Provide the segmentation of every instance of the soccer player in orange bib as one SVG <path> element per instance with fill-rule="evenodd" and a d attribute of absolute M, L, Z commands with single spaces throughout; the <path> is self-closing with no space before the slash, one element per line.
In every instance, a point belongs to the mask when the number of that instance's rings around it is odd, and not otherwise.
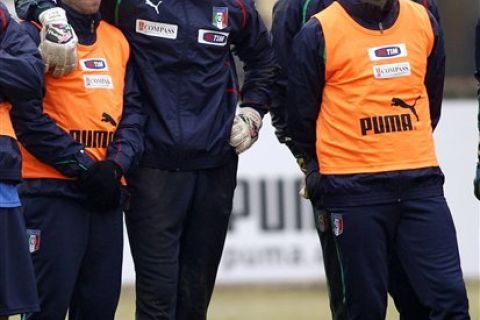
<path fill-rule="evenodd" d="M 272 33 L 273 45 L 282 69 L 277 81 L 275 94 L 270 112 L 276 135 L 279 141 L 287 146 L 300 164 L 304 164 L 304 157 L 299 149 L 294 144 L 288 132 L 285 117 L 285 110 L 287 102 L 288 72 L 290 65 L 290 56 L 295 35 L 299 32 L 302 26 L 310 20 L 312 16 L 328 7 L 335 0 L 278 0 L 274 6 L 272 16 Z M 322 208 L 315 208 L 314 216 L 322 248 L 323 257 L 329 292 L 331 310 L 333 319 L 342 319 L 347 315 L 343 301 L 342 287 L 338 285 L 338 280 L 341 275 L 338 271 L 338 258 L 335 243 L 335 237 L 330 231 L 329 223 L 330 219 L 327 211 Z M 428 309 L 421 304 L 409 282 L 402 267 L 398 262 L 396 255 L 392 254 L 389 266 L 389 291 L 400 314 L 400 319 L 428 319 Z M 435 0 L 414 0 L 426 7 L 439 22 L 439 13 Z"/>
<path fill-rule="evenodd" d="M 443 38 L 437 21 L 422 5 L 406 0 L 338 0 L 318 14 L 303 27 L 293 43 L 293 56 L 289 70 L 289 97 L 287 107 L 287 123 L 294 142 L 307 158 L 307 190 L 316 207 L 325 207 L 331 214 L 331 227 L 339 257 L 341 280 L 338 284 L 341 288 L 348 319 L 385 320 L 389 277 L 388 258 L 391 253 L 395 253 L 421 303 L 428 308 L 428 320 L 469 320 L 467 295 L 461 269 L 455 230 L 450 212 L 443 195 L 444 176 L 439 167 L 435 153 L 432 132 L 439 120 L 443 89 L 445 61 Z"/>
<path fill-rule="evenodd" d="M 125 195 L 123 176 L 136 164 L 143 150 L 143 127 L 145 120 L 132 66 L 128 64 L 130 53 L 129 46 L 121 31 L 101 20 L 99 12 L 100 0 L 66 0 L 61 3 L 73 27 L 52 24 L 46 36 L 55 38 L 59 41 L 69 41 L 77 34 L 79 43 L 76 53 L 78 57 L 78 68 L 64 78 L 57 78 L 50 74 L 45 75 L 43 107 L 39 103 L 29 109 L 17 109 L 13 114 L 13 123 L 22 146 L 24 181 L 20 188 L 28 234 L 37 238 L 37 245 L 31 250 L 39 293 L 41 312 L 28 315 L 28 319 L 64 320 L 68 309 L 69 319 L 92 319 L 113 320 L 120 293 L 123 244 L 123 206 Z M 23 23 L 24 28 L 38 44 L 40 40 L 39 29 L 31 23 Z"/>

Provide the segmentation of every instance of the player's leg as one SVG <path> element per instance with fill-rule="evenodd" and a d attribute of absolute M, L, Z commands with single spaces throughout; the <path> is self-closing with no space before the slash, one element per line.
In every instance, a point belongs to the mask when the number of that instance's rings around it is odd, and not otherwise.
<path fill-rule="evenodd" d="M 181 244 L 179 286 L 177 309 L 177 320 L 206 320 L 207 311 L 214 286 L 218 266 L 222 253 L 230 216 L 232 210 L 234 190 L 236 186 L 237 159 L 219 168 L 198 171 L 198 176 L 195 188 L 195 197 L 188 215 Z"/>
<path fill-rule="evenodd" d="M 0 319 L 7 319 L 9 315 L 38 311 L 39 307 L 37 292 L 32 263 L 28 248 L 23 215 L 19 206 L 14 208 L 0 208 Z"/>
<path fill-rule="evenodd" d="M 344 298 L 342 280 L 342 276 L 339 258 L 337 250 L 335 235 L 331 232 L 330 215 L 325 209 L 319 209 L 314 207 L 314 215 L 317 232 L 318 233 L 322 249 L 325 273 L 329 292 L 330 306 L 333 320 L 340 320 L 347 319 L 347 310 Z"/>
<path fill-rule="evenodd" d="M 175 315 L 178 280 L 180 237 L 182 233 L 185 217 L 190 204 L 193 192 L 195 176 L 194 172 L 173 172 L 141 167 L 128 179 L 131 196 L 130 204 L 126 212 L 126 222 L 131 250 L 136 272 L 136 320 L 151 319 L 175 319 Z"/>
<path fill-rule="evenodd" d="M 396 253 L 397 252 L 392 252 L 390 257 L 389 272 L 389 292 L 392 297 L 396 307 L 400 315 L 400 320 L 408 320 L 412 319 L 419 320 L 429 320 L 430 309 L 427 306 L 423 305 L 415 292 L 401 263 Z"/>
<path fill-rule="evenodd" d="M 336 279 L 334 286 L 338 287 L 342 295 L 342 301 L 345 306 L 346 312 L 343 319 L 354 320 L 384 320 L 386 315 L 388 282 L 388 256 L 393 235 L 398 216 L 398 211 L 396 205 L 375 205 L 339 208 L 329 208 L 332 232 L 335 237 L 335 241 L 338 258 L 338 271 L 340 275 L 340 280 Z M 329 279 L 332 284 L 334 279 Z"/>
<path fill-rule="evenodd" d="M 329 291 L 330 305 L 333 320 L 347 319 L 347 309 L 343 300 L 342 287 L 338 285 L 341 281 L 338 264 L 339 262 L 335 244 L 335 237 L 330 231 L 330 217 L 326 210 L 314 209 L 316 225 L 322 248 L 324 264 Z M 414 291 L 406 274 L 395 252 L 392 252 L 390 257 L 389 266 L 389 284 L 388 289 L 394 301 L 396 307 L 400 315 L 400 320 L 429 320 L 429 309 L 422 304 Z"/>
<path fill-rule="evenodd" d="M 118 303 L 121 287 L 123 244 L 123 207 L 106 212 L 99 212 L 92 210 L 84 214 L 91 214 L 91 220 L 89 232 L 88 245 L 86 252 L 84 256 L 72 298 L 69 313 L 69 319 L 75 320 L 92 319 L 113 320 Z"/>
<path fill-rule="evenodd" d="M 398 230 L 396 244 L 399 258 L 421 302 L 431 310 L 430 320 L 465 320 L 470 319 L 468 312 L 468 301 L 461 269 L 455 229 L 449 208 L 443 196 L 439 196 L 423 199 L 403 201 L 403 214 Z"/>
<path fill-rule="evenodd" d="M 36 196 L 23 196 L 22 200 L 27 231 L 30 239 L 30 245 L 40 301 L 40 312 L 29 315 L 28 320 L 64 320 L 69 306 L 75 282 L 87 243 L 87 239 L 89 219 L 80 203 L 72 199 L 58 197 Z"/>

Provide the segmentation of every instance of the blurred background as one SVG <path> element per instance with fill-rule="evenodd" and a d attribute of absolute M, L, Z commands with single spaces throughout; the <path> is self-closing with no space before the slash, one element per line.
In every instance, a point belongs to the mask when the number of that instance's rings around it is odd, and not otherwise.
<path fill-rule="evenodd" d="M 285 147 L 277 143 L 267 115 L 258 143 L 240 158 L 239 176 L 230 228 L 209 313 L 209 319 L 218 320 L 320 320 L 329 319 L 328 297 L 319 242 L 313 223 L 312 211 L 309 204 L 298 195 L 301 176 L 294 160 Z M 480 0 L 438 0 L 447 49 L 447 75 L 443 115 L 435 134 L 439 159 L 446 176 L 445 191 L 455 220 L 464 274 L 467 281 L 472 320 L 480 320 L 479 302 L 480 298 L 480 207 L 473 195 L 472 183 L 476 159 L 476 149 L 479 134 L 476 125 L 478 105 L 474 98 L 476 87 L 473 77 L 474 27 L 479 12 Z M 129 251 L 128 241 L 125 241 L 124 262 L 124 285 L 117 315 L 118 320 L 134 319 L 134 270 Z M 271 12 L 275 0 L 256 0 L 257 7 L 267 25 L 271 25 Z M 393 303 L 389 301 L 388 320 L 398 319 Z M 1 0 L 11 5 L 13 0 Z"/>

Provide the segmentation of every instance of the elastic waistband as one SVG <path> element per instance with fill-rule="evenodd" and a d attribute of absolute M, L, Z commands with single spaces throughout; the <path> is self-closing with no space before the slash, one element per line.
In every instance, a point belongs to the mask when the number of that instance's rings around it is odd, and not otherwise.
<path fill-rule="evenodd" d="M 339 176 L 335 175 L 328 175 L 322 176 L 320 185 L 324 205 L 328 207 L 340 207 L 373 204 L 388 203 L 434 196 L 443 196 L 444 175 L 439 167 L 431 167 L 422 169 L 402 171 L 387 172 L 376 174 L 363 174 Z"/>
<path fill-rule="evenodd" d="M 151 154 L 144 155 L 141 162 L 141 166 L 159 169 L 169 171 L 187 171 L 214 168 L 222 166 L 238 157 L 233 150 L 232 151 L 222 155 L 217 156 L 207 155 L 197 158 L 191 158 L 185 157 L 181 159 L 169 158 L 162 156 Z"/>
<path fill-rule="evenodd" d="M 324 196 L 323 202 L 326 208 L 345 207 L 349 207 L 363 205 L 381 204 L 399 202 L 406 200 L 412 200 L 444 195 L 443 186 L 431 186 L 426 188 L 417 188 L 411 192 L 401 193 L 374 191 L 366 193 L 361 193 L 349 195 L 342 194 L 336 195 L 329 194 Z"/>

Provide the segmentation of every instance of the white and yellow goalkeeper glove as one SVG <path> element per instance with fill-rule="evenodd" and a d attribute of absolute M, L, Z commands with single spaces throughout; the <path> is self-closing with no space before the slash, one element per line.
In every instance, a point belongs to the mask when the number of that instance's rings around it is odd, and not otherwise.
<path fill-rule="evenodd" d="M 240 110 L 236 116 L 235 116 L 231 132 L 230 140 L 230 144 L 235 150 L 237 154 L 239 154 L 245 151 L 253 145 L 253 143 L 257 141 L 259 131 L 262 126 L 262 118 L 258 112 L 254 109 L 250 107 L 244 107 L 239 109 Z"/>
<path fill-rule="evenodd" d="M 51 72 L 54 77 L 62 77 L 69 74 L 77 68 L 77 49 L 78 39 L 73 29 L 67 20 L 65 11 L 61 8 L 56 7 L 46 10 L 40 14 L 39 19 L 43 27 L 40 34 L 41 40 L 39 48 L 45 67 L 45 72 Z"/>

